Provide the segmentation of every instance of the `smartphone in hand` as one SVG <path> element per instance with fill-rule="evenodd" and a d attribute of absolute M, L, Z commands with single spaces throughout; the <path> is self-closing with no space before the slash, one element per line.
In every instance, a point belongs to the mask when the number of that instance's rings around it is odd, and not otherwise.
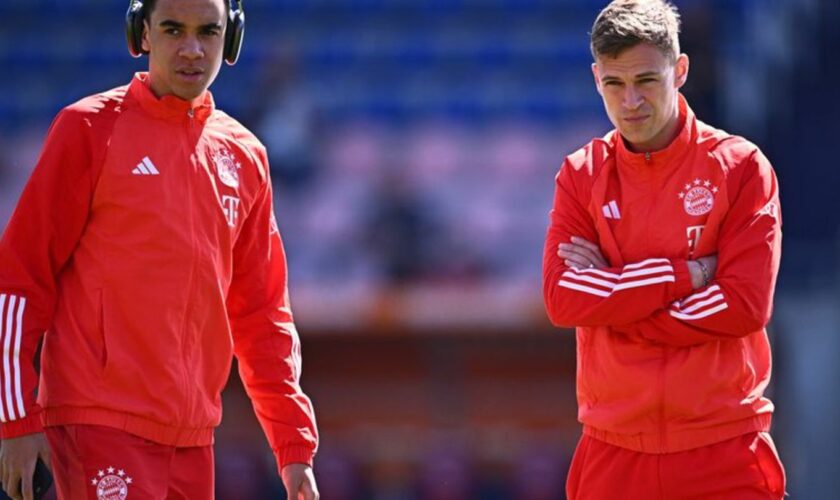
<path fill-rule="evenodd" d="M 53 477 L 50 471 L 42 460 L 38 458 L 33 476 L 33 491 L 35 500 L 40 500 L 49 490 L 53 482 Z"/>

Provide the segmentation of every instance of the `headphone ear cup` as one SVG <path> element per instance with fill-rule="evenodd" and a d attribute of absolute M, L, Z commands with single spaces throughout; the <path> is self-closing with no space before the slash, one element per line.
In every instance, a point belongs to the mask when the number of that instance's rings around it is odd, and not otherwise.
<path fill-rule="evenodd" d="M 130 0 L 129 6 L 126 15 L 125 26 L 126 36 L 129 52 L 135 58 L 147 53 L 142 47 L 142 38 L 144 26 L 143 2 L 140 0 Z"/>
<path fill-rule="evenodd" d="M 245 15 L 241 0 L 230 0 L 231 3 L 228 18 L 225 37 L 224 59 L 228 65 L 234 65 L 237 61 L 241 50 L 244 34 Z"/>

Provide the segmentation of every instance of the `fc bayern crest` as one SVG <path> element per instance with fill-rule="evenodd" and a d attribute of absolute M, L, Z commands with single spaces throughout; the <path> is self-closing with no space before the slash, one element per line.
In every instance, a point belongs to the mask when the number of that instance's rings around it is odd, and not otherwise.
<path fill-rule="evenodd" d="M 710 212 L 713 208 L 715 196 L 719 190 L 718 186 L 713 186 L 710 180 L 706 180 L 694 179 L 693 182 L 685 184 L 684 189 L 680 192 L 678 196 L 683 202 L 684 208 L 687 214 L 694 216 L 699 216 Z"/>
<path fill-rule="evenodd" d="M 133 480 L 123 469 L 117 470 L 113 467 L 109 466 L 106 470 L 99 470 L 95 477 L 91 479 L 91 485 L 95 487 L 98 500 L 125 500 L 128 495 L 129 486 Z"/>
<path fill-rule="evenodd" d="M 239 187 L 239 177 L 238 172 L 242 165 L 236 160 L 232 153 L 226 149 L 222 149 L 213 154 L 213 159 L 219 179 L 224 184 L 235 189 Z"/>

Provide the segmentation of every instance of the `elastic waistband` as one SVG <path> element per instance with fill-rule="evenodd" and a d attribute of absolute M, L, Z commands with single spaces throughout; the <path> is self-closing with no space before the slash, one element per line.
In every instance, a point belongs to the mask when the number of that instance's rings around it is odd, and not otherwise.
<path fill-rule="evenodd" d="M 772 419 L 772 413 L 764 413 L 745 419 L 706 428 L 671 431 L 664 434 L 656 432 L 630 435 L 607 431 L 584 425 L 583 433 L 597 440 L 616 446 L 644 453 L 660 454 L 684 451 L 709 445 L 752 432 L 769 431 Z"/>
<path fill-rule="evenodd" d="M 165 445 L 179 447 L 205 446 L 213 444 L 213 427 L 190 428 L 178 427 L 163 424 L 135 415 L 99 408 L 54 407 L 43 409 L 42 418 L 44 426 L 55 426 L 77 424 L 102 425 L 116 428 L 154 442 Z"/>

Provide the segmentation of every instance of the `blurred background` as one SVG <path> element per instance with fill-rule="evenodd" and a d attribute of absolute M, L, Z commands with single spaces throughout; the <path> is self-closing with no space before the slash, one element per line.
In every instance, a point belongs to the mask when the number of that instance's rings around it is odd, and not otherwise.
<path fill-rule="evenodd" d="M 292 301 L 304 351 L 303 386 L 315 403 L 323 442 L 315 467 L 324 500 L 561 499 L 570 455 L 579 436 L 574 393 L 574 332 L 550 328 L 542 308 L 541 254 L 556 172 L 565 155 L 611 128 L 591 79 L 588 31 L 604 0 L 246 0 L 247 32 L 240 63 L 223 69 L 213 89 L 218 105 L 255 131 L 270 151 L 277 217 L 288 252 Z M 788 472 L 788 489 L 793 498 L 830 498 L 840 490 L 840 369 L 840 296 L 838 284 L 840 166 L 831 146 L 840 132 L 839 2 L 835 0 L 676 0 L 683 16 L 682 46 L 692 59 L 686 95 L 700 119 L 755 141 L 773 162 L 780 180 L 785 224 L 784 254 L 771 333 L 776 362 L 771 396 L 778 405 L 773 432 Z M 51 118 L 64 106 L 84 96 L 127 83 L 147 62 L 128 57 L 122 23 L 127 2 L 110 0 L 2 0 L 0 8 L 0 227 L 4 226 L 33 167 Z M 283 498 L 272 458 L 235 371 L 225 394 L 225 414 L 216 442 L 218 499 Z"/>

